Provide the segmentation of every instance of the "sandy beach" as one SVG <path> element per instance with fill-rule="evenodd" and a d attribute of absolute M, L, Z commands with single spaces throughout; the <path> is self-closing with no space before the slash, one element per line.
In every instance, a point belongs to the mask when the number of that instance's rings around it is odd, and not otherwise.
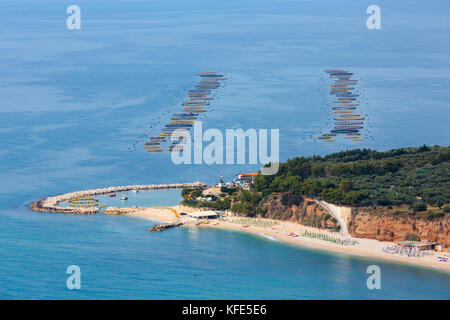
<path fill-rule="evenodd" d="M 450 262 L 442 262 L 437 259 L 438 256 L 445 256 L 449 253 L 432 252 L 428 255 L 421 257 L 413 257 L 403 256 L 396 254 L 383 253 L 382 248 L 394 245 L 394 243 L 378 241 L 373 239 L 355 238 L 359 243 L 355 245 L 350 245 L 346 246 L 326 241 L 303 236 L 293 237 L 289 236 L 290 233 L 300 234 L 300 230 L 305 227 L 296 223 L 280 221 L 276 226 L 268 227 L 260 227 L 249 225 L 245 227 L 241 224 L 224 221 L 214 220 L 210 221 L 206 224 L 196 225 L 188 218 L 184 216 L 177 218 L 173 212 L 168 207 L 163 209 L 159 208 L 142 208 L 131 211 L 127 214 L 161 221 L 162 222 L 186 222 L 194 227 L 203 228 L 218 228 L 248 232 L 256 235 L 263 236 L 295 245 L 317 249 L 354 255 L 369 257 L 403 263 L 413 264 L 419 266 L 428 267 L 450 272 Z M 176 206 L 172 208 L 179 212 L 191 212 L 197 210 L 186 207 Z"/>

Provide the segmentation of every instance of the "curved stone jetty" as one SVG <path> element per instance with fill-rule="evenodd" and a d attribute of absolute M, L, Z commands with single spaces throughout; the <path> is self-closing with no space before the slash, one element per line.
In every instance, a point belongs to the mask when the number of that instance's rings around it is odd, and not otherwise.
<path fill-rule="evenodd" d="M 95 207 L 87 208 L 70 208 L 57 206 L 58 204 L 76 197 L 91 195 L 98 195 L 135 190 L 153 190 L 168 189 L 193 188 L 206 187 L 206 184 L 201 182 L 196 182 L 192 183 L 165 184 L 153 185 L 137 185 L 121 186 L 86 190 L 73 192 L 55 196 L 48 197 L 32 203 L 29 208 L 36 211 L 84 214 L 92 214 L 98 212 L 99 208 Z"/>

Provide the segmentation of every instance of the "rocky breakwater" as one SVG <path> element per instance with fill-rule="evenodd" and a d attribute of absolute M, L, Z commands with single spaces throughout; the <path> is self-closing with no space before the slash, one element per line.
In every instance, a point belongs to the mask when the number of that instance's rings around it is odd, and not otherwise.
<path fill-rule="evenodd" d="M 108 207 L 104 212 L 105 214 L 112 215 L 121 215 L 134 213 L 138 211 L 144 210 L 144 208 L 124 208 L 112 207 Z"/>
<path fill-rule="evenodd" d="M 92 214 L 98 212 L 99 208 L 95 207 L 85 208 L 71 208 L 59 206 L 59 203 L 67 201 L 77 197 L 101 195 L 105 194 L 135 190 L 153 190 L 168 189 L 191 188 L 205 187 L 207 185 L 199 181 L 194 183 L 161 184 L 157 185 L 138 185 L 120 186 L 96 189 L 91 189 L 82 191 L 78 191 L 50 197 L 42 199 L 32 203 L 30 206 L 31 210 L 39 211 L 67 213 L 82 214 Z"/>
<path fill-rule="evenodd" d="M 88 208 L 72 208 L 60 207 L 56 205 L 49 205 L 49 203 L 44 201 L 47 199 L 44 199 L 34 202 L 30 205 L 30 209 L 35 211 L 50 212 L 66 213 L 79 214 L 93 214 L 99 211 L 100 210 L 96 207 Z"/>
<path fill-rule="evenodd" d="M 179 222 L 180 223 L 176 223 L 158 224 L 155 225 L 151 228 L 147 229 L 147 231 L 153 231 L 160 232 L 165 230 L 166 229 L 176 227 L 183 225 L 183 223 Z"/>

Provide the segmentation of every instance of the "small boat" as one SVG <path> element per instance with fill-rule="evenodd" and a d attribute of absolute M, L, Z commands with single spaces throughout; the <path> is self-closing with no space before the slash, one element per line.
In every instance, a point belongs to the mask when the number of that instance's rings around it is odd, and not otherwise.
<path fill-rule="evenodd" d="M 216 89 L 220 86 L 218 85 L 197 85 L 196 88 L 199 89 Z"/>
<path fill-rule="evenodd" d="M 169 123 L 172 124 L 194 124 L 194 121 L 192 120 L 187 119 L 184 119 L 180 120 L 173 120 Z"/>
<path fill-rule="evenodd" d="M 198 89 L 194 90 L 189 90 L 190 93 L 210 93 L 211 90 L 207 89 Z"/>
<path fill-rule="evenodd" d="M 197 106 L 183 106 L 183 112 L 196 112 L 198 113 L 197 109 L 198 110 L 203 110 L 205 106 L 201 105 Z"/>
<path fill-rule="evenodd" d="M 117 195 L 113 193 L 114 194 L 109 194 L 109 197 L 115 197 Z"/>
<path fill-rule="evenodd" d="M 187 111 L 192 111 L 200 113 L 201 112 L 207 112 L 207 110 L 205 109 L 194 109 L 186 108 L 186 106 L 184 110 Z"/>
<path fill-rule="evenodd" d="M 211 78 L 221 80 L 226 80 L 226 77 L 223 76 L 225 75 L 219 74 L 215 75 L 203 75 L 200 77 Z"/>
<path fill-rule="evenodd" d="M 200 72 L 202 73 L 198 74 L 198 76 L 207 75 L 213 75 L 217 74 L 217 71 L 203 71 L 205 72 Z"/>
<path fill-rule="evenodd" d="M 359 118 L 361 117 L 344 117 L 352 114 L 346 113 L 342 114 L 338 114 L 335 116 L 339 116 L 339 118 L 334 120 L 345 122 L 346 122 L 363 121 Z"/>
<path fill-rule="evenodd" d="M 354 107 L 359 106 L 359 103 L 340 103 L 340 106 L 343 107 L 348 107 L 346 106 L 350 107 Z"/>
<path fill-rule="evenodd" d="M 334 128 L 338 130 L 343 129 L 363 129 L 363 127 L 361 126 L 352 126 L 354 125 L 350 126 L 350 125 L 348 126 L 337 126 Z"/>
<path fill-rule="evenodd" d="M 334 84 L 330 85 L 331 90 L 351 90 L 355 88 L 353 87 L 348 86 L 348 84 L 344 84 L 340 85 L 339 84 L 335 85 L 337 84 L 332 85 Z"/>
<path fill-rule="evenodd" d="M 209 105 L 209 102 L 203 100 L 200 100 L 196 101 L 186 101 L 182 102 L 182 105 L 187 105 L 191 106 L 193 105 L 198 106 L 205 105 Z"/>
<path fill-rule="evenodd" d="M 152 136 L 151 135 L 150 140 L 154 142 L 160 141 L 165 142 L 166 140 L 166 138 L 165 137 L 157 136 Z"/>
<path fill-rule="evenodd" d="M 341 115 L 342 118 L 347 118 L 349 119 L 354 118 L 358 118 L 362 116 L 359 114 L 348 114 L 346 115 Z"/>
<path fill-rule="evenodd" d="M 216 87 L 220 86 L 220 82 L 216 81 L 201 81 L 197 86 L 196 90 L 197 89 L 202 89 L 207 90 L 214 89 L 216 88 L 207 88 L 210 87 Z M 198 88 L 200 87 L 208 87 L 206 88 Z"/>
<path fill-rule="evenodd" d="M 335 124 L 363 124 L 363 120 L 350 118 L 351 119 L 343 119 L 335 121 Z"/>
<path fill-rule="evenodd" d="M 333 101 L 333 103 L 340 103 L 338 104 L 345 103 L 349 103 L 353 100 L 356 100 L 356 98 L 338 98 L 338 99 Z"/>
<path fill-rule="evenodd" d="M 192 97 L 206 97 L 207 95 L 207 93 L 203 92 L 192 92 L 187 94 L 189 95 L 187 96 Z"/>
<path fill-rule="evenodd" d="M 352 110 L 332 110 L 332 113 L 341 113 L 339 114 L 346 113 L 352 113 Z"/>
<path fill-rule="evenodd" d="M 336 136 L 336 134 L 334 133 L 322 133 L 321 136 L 326 137 Z"/>
<path fill-rule="evenodd" d="M 332 133 L 330 134 L 324 135 L 317 137 L 317 139 L 322 140 L 328 140 L 332 139 L 332 137 L 337 135 L 336 133 Z"/>
<path fill-rule="evenodd" d="M 120 200 L 127 200 L 128 198 L 129 197 L 125 194 L 126 195 L 122 195 L 120 198 Z"/>
<path fill-rule="evenodd" d="M 333 73 L 346 72 L 345 70 L 339 69 L 328 69 L 324 70 L 324 72 L 329 73 Z"/>
<path fill-rule="evenodd" d="M 351 116 L 351 114 L 340 114 L 339 117 L 335 117 L 334 120 L 364 120 L 364 117 L 362 117 L 359 115 Z"/>
<path fill-rule="evenodd" d="M 332 110 L 352 110 L 356 109 L 356 106 L 348 106 L 340 105 L 342 106 L 332 107 Z"/>
<path fill-rule="evenodd" d="M 336 80 L 336 84 L 355 84 L 359 81 L 358 80 L 350 79 L 343 79 L 341 80 Z"/>
<path fill-rule="evenodd" d="M 169 152 L 176 151 L 180 152 L 181 150 L 181 152 L 184 151 L 184 147 L 182 145 L 178 145 L 178 144 L 176 145 L 170 145 L 168 148 L 168 150 Z"/>
<path fill-rule="evenodd" d="M 345 133 L 357 133 L 360 131 L 356 129 L 334 129 L 330 131 L 333 133 L 342 133 L 340 134 Z"/>
<path fill-rule="evenodd" d="M 201 79 L 203 80 L 199 82 L 198 85 L 220 85 L 219 79 Z"/>
<path fill-rule="evenodd" d="M 242 227 L 246 228 L 250 226 L 248 225 L 243 225 Z"/>
<path fill-rule="evenodd" d="M 149 152 L 163 152 L 163 149 L 162 148 L 158 148 L 144 147 L 144 149 L 145 149 Z M 167 134 L 170 135 L 172 134 Z"/>
<path fill-rule="evenodd" d="M 352 123 L 356 121 L 362 121 L 365 119 L 361 118 L 348 119 L 340 118 L 335 118 L 336 122 L 336 124 L 338 123 L 342 123 L 347 121 L 345 120 L 352 120 L 354 121 L 349 121 L 346 123 Z M 341 113 L 340 115 L 342 115 Z"/>
<path fill-rule="evenodd" d="M 139 191 L 135 189 L 132 189 L 131 192 L 136 193 L 140 192 Z"/>
<path fill-rule="evenodd" d="M 192 126 L 192 124 L 184 123 L 171 123 L 164 126 L 167 128 L 188 128 Z"/>
<path fill-rule="evenodd" d="M 179 116 L 174 116 L 170 119 L 173 120 L 196 120 L 197 116 L 187 116 L 183 117 Z"/>
<path fill-rule="evenodd" d="M 340 93 L 341 94 L 336 94 L 337 97 L 343 97 L 343 98 L 347 97 L 351 98 L 352 97 L 357 97 L 360 95 L 358 94 L 354 94 Z"/>
<path fill-rule="evenodd" d="M 186 112 L 182 113 L 174 113 L 173 116 L 185 117 L 192 116 L 198 116 L 198 113 L 190 112 Z"/>
<path fill-rule="evenodd" d="M 331 90 L 330 91 L 331 95 L 333 93 L 346 93 L 350 91 L 347 89 L 333 89 Z"/>
<path fill-rule="evenodd" d="M 150 142 L 145 142 L 144 145 L 147 146 L 158 146 L 160 145 L 160 141 L 152 141 Z"/>
<path fill-rule="evenodd" d="M 196 96 L 192 96 L 191 99 L 191 101 L 197 101 L 212 100 L 214 99 L 214 97 L 208 96 L 202 96 L 198 97 Z"/>
<path fill-rule="evenodd" d="M 334 124 L 337 126 L 342 127 L 355 126 L 359 126 L 363 125 L 363 122 L 339 122 Z"/>
<path fill-rule="evenodd" d="M 350 76 L 354 74 L 350 72 L 341 71 L 337 71 L 339 72 L 331 72 L 329 73 L 331 77 L 332 76 Z"/>

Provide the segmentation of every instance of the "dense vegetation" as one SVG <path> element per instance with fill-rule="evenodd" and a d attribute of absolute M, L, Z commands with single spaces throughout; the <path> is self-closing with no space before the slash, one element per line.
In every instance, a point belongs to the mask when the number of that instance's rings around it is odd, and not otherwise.
<path fill-rule="evenodd" d="M 230 195 L 238 191 L 238 188 L 222 188 L 220 197 L 211 196 L 211 201 L 207 200 L 202 194 L 204 190 L 203 188 L 196 189 L 192 189 L 184 188 L 182 192 L 183 201 L 180 203 L 183 205 L 196 208 L 211 208 L 217 210 L 228 210 L 231 208 L 232 198 Z"/>
<path fill-rule="evenodd" d="M 258 176 L 255 181 L 255 190 L 265 196 L 275 192 L 284 192 L 312 197 L 319 197 L 326 201 L 331 203 L 364 206 L 409 204 L 412 209 L 418 198 L 422 199 L 425 204 L 441 207 L 445 204 L 450 203 L 450 147 L 431 147 L 423 146 L 419 148 L 406 148 L 391 150 L 384 152 L 373 151 L 369 149 L 358 149 L 334 153 L 323 157 L 315 156 L 307 158 L 297 157 L 280 164 L 280 168 L 277 174 L 272 176 Z M 427 210 L 421 205 L 416 205 L 414 211 Z"/>
<path fill-rule="evenodd" d="M 290 209 L 293 205 L 300 206 L 306 197 L 319 198 L 331 203 L 366 207 L 371 206 L 376 214 L 375 206 L 382 207 L 384 212 L 396 215 L 406 214 L 430 220 L 438 219 L 450 213 L 450 147 L 431 147 L 423 146 L 419 148 L 405 148 L 380 152 L 367 149 L 359 149 L 335 153 L 325 156 L 297 157 L 280 164 L 278 174 L 271 176 L 256 176 L 253 192 L 239 188 L 221 187 L 218 197 L 205 197 L 203 193 L 204 189 L 182 189 L 183 199 L 182 204 L 193 207 L 232 211 L 247 216 L 260 215 L 264 217 L 268 215 L 268 203 L 272 203 L 271 218 L 286 219 L 293 215 Z M 313 218 L 298 216 L 298 220 L 307 225 L 324 224 L 320 221 L 305 221 Z M 275 199 L 279 208 L 273 208 Z"/>

